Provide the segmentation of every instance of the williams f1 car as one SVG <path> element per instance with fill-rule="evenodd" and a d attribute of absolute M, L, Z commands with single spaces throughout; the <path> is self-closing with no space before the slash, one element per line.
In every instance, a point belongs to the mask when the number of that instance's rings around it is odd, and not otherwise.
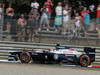
<path fill-rule="evenodd" d="M 57 64 L 59 63 L 62 64 L 60 63 L 64 64 L 62 63 L 66 64 L 70 64 L 68 63 L 73 64 L 80 65 L 86 67 L 90 65 L 91 65 L 91 63 L 95 61 L 95 48 L 86 47 L 82 50 L 84 50 L 84 52 L 78 52 L 76 48 L 69 47 L 65 46 L 56 46 L 55 49 L 39 51 L 33 51 L 35 50 L 29 51 L 25 50 L 21 51 L 9 52 L 10 53 L 9 58 L 8 60 L 11 61 L 19 61 L 19 59 L 21 63 L 29 63 L 31 61 L 35 63 L 40 63 L 44 64 L 48 63 Z"/>

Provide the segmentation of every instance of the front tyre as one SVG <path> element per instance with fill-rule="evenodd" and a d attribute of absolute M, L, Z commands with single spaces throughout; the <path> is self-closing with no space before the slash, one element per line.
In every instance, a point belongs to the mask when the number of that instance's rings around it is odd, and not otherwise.
<path fill-rule="evenodd" d="M 29 63 L 31 60 L 31 56 L 29 52 L 24 52 L 20 53 L 20 58 L 19 58 L 22 64 L 23 63 Z"/>
<path fill-rule="evenodd" d="M 86 67 L 90 65 L 91 64 L 90 57 L 87 55 L 81 55 L 79 59 L 79 63 L 82 67 Z"/>

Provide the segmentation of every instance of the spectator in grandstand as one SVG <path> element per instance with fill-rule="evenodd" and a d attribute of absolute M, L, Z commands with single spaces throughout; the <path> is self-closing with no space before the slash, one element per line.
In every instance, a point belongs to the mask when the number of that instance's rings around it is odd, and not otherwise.
<path fill-rule="evenodd" d="M 40 26 L 38 25 L 39 23 L 38 24 L 39 20 L 40 15 L 37 9 L 36 11 L 35 8 L 31 14 L 30 12 L 33 22 L 34 22 L 32 27 L 35 31 L 36 35 L 37 33 L 37 28 Z"/>
<path fill-rule="evenodd" d="M 92 22 L 95 17 L 95 5 L 93 4 L 89 6 L 90 16 L 90 20 L 91 18 Z"/>
<path fill-rule="evenodd" d="M 88 9 L 87 9 L 85 6 L 81 12 L 82 20 L 82 21 L 86 30 L 88 30 L 88 29 L 90 26 L 90 14 L 88 13 L 90 13 Z"/>
<path fill-rule="evenodd" d="M 2 22 L 3 12 L 2 4 L 0 2 L 0 26 Z"/>
<path fill-rule="evenodd" d="M 38 27 L 39 22 L 38 24 L 39 19 L 39 15 L 40 16 L 38 12 L 38 10 L 34 10 L 34 12 L 33 13 L 29 13 L 29 17 L 27 25 L 27 32 L 26 30 L 27 34 L 27 35 L 29 39 L 29 41 L 30 41 L 34 40 L 31 38 L 34 38 L 34 35 L 37 34 L 38 30 L 39 25 Z"/>
<path fill-rule="evenodd" d="M 38 4 L 37 0 L 33 0 L 33 2 L 31 2 L 31 8 L 32 8 L 30 12 L 31 13 L 35 14 L 34 13 L 34 11 L 38 11 L 39 6 L 39 2 Z"/>
<path fill-rule="evenodd" d="M 77 29 L 81 29 L 81 25 L 82 19 L 80 15 L 78 14 L 80 13 L 76 13 L 75 16 L 75 26 Z"/>
<path fill-rule="evenodd" d="M 56 15 L 54 25 L 55 23 L 56 30 L 61 30 L 61 29 L 63 22 L 63 10 L 62 3 L 60 2 L 58 2 L 58 4 L 55 9 Z"/>
<path fill-rule="evenodd" d="M 63 9 L 63 25 L 62 34 L 66 34 L 66 32 L 68 28 L 70 21 L 70 16 L 69 12 L 70 14 L 70 10 L 67 4 Z"/>
<path fill-rule="evenodd" d="M 42 8 L 41 10 L 42 14 L 40 20 L 40 24 L 39 31 L 41 31 L 42 26 L 44 29 L 45 27 L 48 32 L 50 27 L 49 24 L 49 14 L 47 10 L 45 9 L 47 8 Z"/>
<path fill-rule="evenodd" d="M 96 12 L 96 14 L 97 24 L 100 24 L 100 3 L 97 7 Z"/>
<path fill-rule="evenodd" d="M 76 36 L 81 36 L 79 34 L 82 29 L 83 29 L 82 24 L 82 19 L 80 15 L 78 14 L 80 13 L 76 13 L 75 16 L 75 24 Z"/>
<path fill-rule="evenodd" d="M 31 2 L 31 8 L 34 9 L 38 9 L 39 7 L 39 2 L 38 4 L 37 0 L 33 0 L 33 2 Z"/>
<path fill-rule="evenodd" d="M 47 11 L 49 16 L 49 20 L 51 17 L 51 16 L 53 4 L 51 0 L 47 0 L 44 4 L 44 9 L 45 7 Z"/>
<path fill-rule="evenodd" d="M 6 15 L 10 18 L 14 16 L 14 9 L 13 8 L 9 6 L 6 10 Z"/>
<path fill-rule="evenodd" d="M 26 34 L 25 30 L 26 32 L 26 26 L 27 22 L 24 16 L 24 14 L 21 14 L 21 15 L 17 22 L 18 26 L 17 24 L 17 29 L 18 41 L 25 41 L 25 36 Z"/>
<path fill-rule="evenodd" d="M 3 28 L 3 8 L 4 8 L 2 3 L 0 3 L 0 40 L 2 40 Z"/>
<path fill-rule="evenodd" d="M 27 33 L 28 39 L 27 37 L 28 41 L 32 41 L 32 39 L 34 35 L 34 29 L 32 29 L 36 27 L 34 27 L 34 23 L 33 14 L 29 13 L 28 17 L 27 28 L 26 35 Z"/>
<path fill-rule="evenodd" d="M 7 26 L 6 24 L 7 24 L 9 21 L 9 23 L 11 26 L 10 25 L 11 29 L 11 34 L 15 34 L 16 32 L 16 26 L 15 28 L 16 25 L 14 21 L 15 13 L 14 15 L 14 10 L 10 5 L 6 10 L 6 20 L 5 18 L 6 23 L 5 25 L 6 25 L 7 28 L 10 28 L 8 27 Z"/>

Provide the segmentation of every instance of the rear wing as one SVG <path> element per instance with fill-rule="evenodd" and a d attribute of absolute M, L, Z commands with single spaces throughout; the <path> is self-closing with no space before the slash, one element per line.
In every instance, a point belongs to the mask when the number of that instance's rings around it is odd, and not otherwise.
<path fill-rule="evenodd" d="M 91 62 L 95 61 L 95 50 L 97 49 L 89 47 L 85 47 L 84 50 L 85 53 L 90 57 L 91 61 Z"/>

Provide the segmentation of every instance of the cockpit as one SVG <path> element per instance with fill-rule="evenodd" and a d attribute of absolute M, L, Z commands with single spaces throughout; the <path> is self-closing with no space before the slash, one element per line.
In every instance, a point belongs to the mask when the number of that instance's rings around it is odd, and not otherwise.
<path fill-rule="evenodd" d="M 70 49 L 72 47 L 66 46 L 56 46 L 56 50 L 63 49 Z"/>

